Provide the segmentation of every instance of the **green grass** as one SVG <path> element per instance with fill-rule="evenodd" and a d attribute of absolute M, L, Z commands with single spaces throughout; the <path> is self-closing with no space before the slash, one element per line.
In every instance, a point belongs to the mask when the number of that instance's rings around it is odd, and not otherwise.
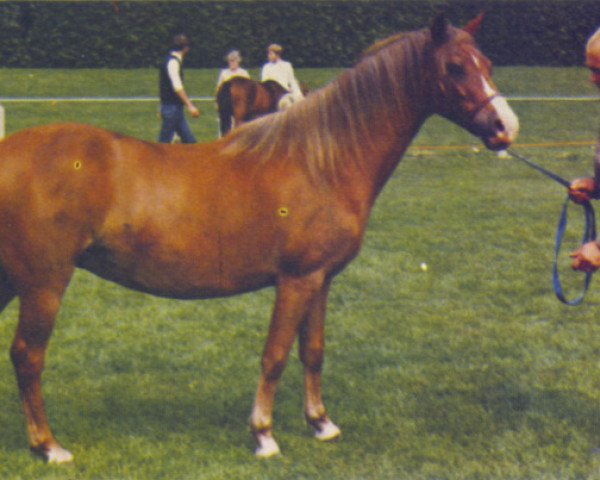
<path fill-rule="evenodd" d="M 445 151 L 411 148 L 376 204 L 362 253 L 334 283 L 329 307 L 324 388 L 329 411 L 344 433 L 340 443 L 323 445 L 313 440 L 302 418 L 302 376 L 295 351 L 280 385 L 275 412 L 275 429 L 284 456 L 270 461 L 255 461 L 247 425 L 274 295 L 272 289 L 228 299 L 194 302 L 168 301 L 130 291 L 78 271 L 66 296 L 49 352 L 44 387 L 49 415 L 58 438 L 77 456 L 74 466 L 47 467 L 28 452 L 22 413 L 8 351 L 16 323 L 16 301 L 2 314 L 0 326 L 0 394 L 0 478 L 15 479 L 545 479 L 600 478 L 600 456 L 591 452 L 600 445 L 600 325 L 598 318 L 600 295 L 595 281 L 584 305 L 569 309 L 555 300 L 550 280 L 554 231 L 565 191 L 541 175 L 512 160 L 464 147 Z M 0 70 L 4 96 L 37 95 L 153 95 L 155 71 L 24 71 Z M 62 120 L 87 122 L 152 140 L 158 133 L 155 104 L 7 103 L 8 131 Z M 594 140 L 600 124 L 600 106 L 596 103 L 514 102 L 522 125 L 521 144 Z M 507 94 L 587 95 L 593 93 L 583 69 L 503 68 L 496 71 L 497 82 Z M 569 179 L 592 172 L 591 147 L 516 147 L 519 151 Z M 477 140 L 444 120 L 432 118 L 419 135 L 414 145 L 479 145 Z M 210 95 L 216 71 L 191 71 L 186 78 L 192 95 Z M 216 135 L 216 119 L 211 105 L 204 102 L 205 117 L 192 123 L 199 137 L 208 141 Z M 314 87 L 332 78 L 336 70 L 301 71 L 299 75 Z M 565 257 L 561 268 L 570 296 L 579 289 L 580 276 L 570 271 Z M 576 245 L 581 227 L 579 212 L 574 208 L 566 252 Z M 420 262 L 427 262 L 429 271 L 421 272 Z"/>

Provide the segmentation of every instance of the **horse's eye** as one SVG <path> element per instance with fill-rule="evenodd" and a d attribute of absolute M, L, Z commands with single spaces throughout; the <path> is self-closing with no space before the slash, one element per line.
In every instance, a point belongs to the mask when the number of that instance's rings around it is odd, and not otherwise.
<path fill-rule="evenodd" d="M 446 66 L 448 73 L 452 76 L 456 78 L 460 78 L 464 76 L 465 75 L 465 71 L 462 65 L 461 65 L 454 63 L 448 63 Z"/>

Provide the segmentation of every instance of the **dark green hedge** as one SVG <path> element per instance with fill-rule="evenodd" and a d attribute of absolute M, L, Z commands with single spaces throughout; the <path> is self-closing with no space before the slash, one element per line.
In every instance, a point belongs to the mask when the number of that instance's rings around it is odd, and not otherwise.
<path fill-rule="evenodd" d="M 263 64 L 266 44 L 277 42 L 286 46 L 288 56 L 297 67 L 350 66 L 361 51 L 374 41 L 397 31 L 415 29 L 427 25 L 437 12 L 445 11 L 454 24 L 461 25 L 483 9 L 488 13 L 478 41 L 484 50 L 498 65 L 582 65 L 584 42 L 600 23 L 600 8 L 598 0 L 565 1 L 455 0 L 448 1 L 389 0 L 385 1 L 203 2 L 0 2 L 0 65 L 7 67 L 28 67 L 119 68 L 156 66 L 166 51 L 171 37 L 176 32 L 185 31 L 193 38 L 194 46 L 187 61 L 191 68 L 222 66 L 224 53 L 233 47 L 241 49 L 249 67 Z"/>

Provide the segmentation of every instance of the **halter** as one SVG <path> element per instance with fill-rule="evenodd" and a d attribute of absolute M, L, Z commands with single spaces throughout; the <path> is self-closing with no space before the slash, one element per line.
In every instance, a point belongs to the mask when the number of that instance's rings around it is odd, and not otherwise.
<path fill-rule="evenodd" d="M 470 115 L 471 120 L 475 118 L 481 111 L 495 99 L 502 96 L 499 92 L 495 91 L 493 94 L 489 94 L 475 109 Z"/>
<path fill-rule="evenodd" d="M 494 100 L 502 96 L 497 90 L 492 93 L 488 94 L 484 100 L 479 104 L 475 108 L 473 111 L 468 113 L 467 118 L 470 122 L 486 107 Z M 439 82 L 439 87 L 442 94 L 446 94 L 446 88 L 443 82 Z"/>

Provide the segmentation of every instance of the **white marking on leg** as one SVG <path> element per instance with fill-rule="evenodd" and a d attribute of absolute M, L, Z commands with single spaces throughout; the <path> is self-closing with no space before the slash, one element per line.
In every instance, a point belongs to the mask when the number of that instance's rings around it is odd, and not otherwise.
<path fill-rule="evenodd" d="M 271 433 L 256 434 L 256 438 L 258 445 L 255 451 L 255 455 L 257 458 L 264 459 L 270 458 L 280 454 L 280 450 L 278 445 Z"/>
<path fill-rule="evenodd" d="M 74 460 L 74 456 L 67 450 L 59 446 L 53 446 L 48 449 L 45 454 L 49 464 L 60 464 L 69 463 Z"/>
<path fill-rule="evenodd" d="M 338 439 L 341 435 L 341 430 L 328 418 L 323 422 L 321 423 L 315 433 L 315 437 L 320 441 L 325 441 L 323 442 L 332 441 Z"/>

